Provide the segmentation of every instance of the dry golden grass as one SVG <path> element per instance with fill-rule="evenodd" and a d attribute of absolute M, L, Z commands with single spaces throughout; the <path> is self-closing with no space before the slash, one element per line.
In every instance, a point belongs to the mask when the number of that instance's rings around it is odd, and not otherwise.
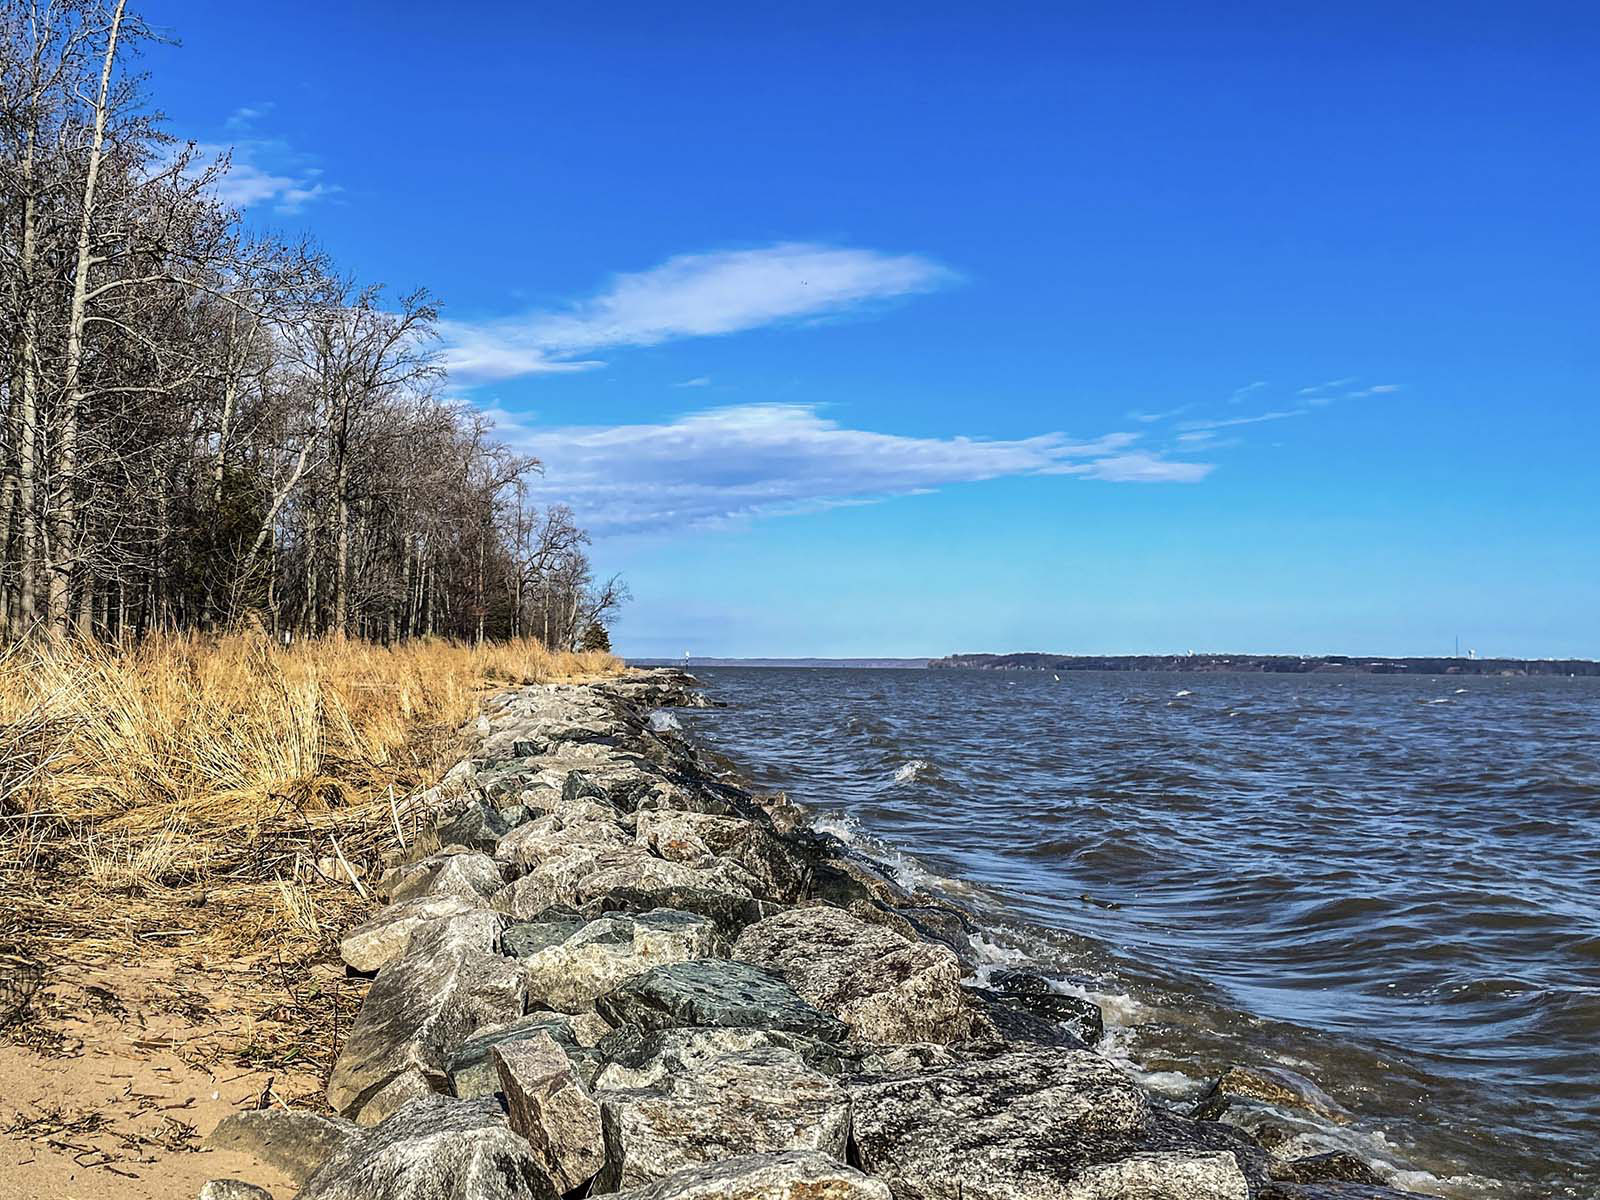
<path fill-rule="evenodd" d="M 433 640 L 388 648 L 354 641 L 304 642 L 285 649 L 258 635 L 157 637 L 123 650 L 82 643 L 38 642 L 15 646 L 0 659 L 0 884 L 16 902 L 0 927 L 0 939 L 20 946 L 69 939 L 79 948 L 123 955 L 141 943 L 207 942 L 211 951 L 294 947 L 306 954 L 364 900 L 344 864 L 369 873 L 403 835 L 405 797 L 429 785 L 460 756 L 456 730 L 475 714 L 484 691 L 504 684 L 588 678 L 621 672 L 621 662 L 605 654 L 552 653 L 532 641 L 474 647 Z"/>

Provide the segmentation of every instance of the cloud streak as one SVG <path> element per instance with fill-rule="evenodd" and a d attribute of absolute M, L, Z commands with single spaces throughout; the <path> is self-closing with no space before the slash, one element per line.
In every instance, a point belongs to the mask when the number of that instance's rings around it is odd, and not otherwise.
<path fill-rule="evenodd" d="M 1017 440 L 914 437 L 847 428 L 819 415 L 812 405 L 759 404 L 728 407 L 693 413 L 664 423 L 546 429 L 523 427 L 507 414 L 497 414 L 503 437 L 546 462 L 549 473 L 539 483 L 541 501 L 570 503 L 596 534 L 648 533 L 721 526 L 756 518 L 795 514 L 925 492 L 950 485 L 1017 476 L 1068 475 L 1116 483 L 1195 483 L 1207 476 L 1214 464 L 1178 460 L 1136 449 L 1137 433 L 1116 432 L 1084 441 L 1055 432 Z"/>
<path fill-rule="evenodd" d="M 239 209 L 269 207 L 280 216 L 296 216 L 310 204 L 337 194 L 342 188 L 323 179 L 323 169 L 308 164 L 284 142 L 275 139 L 243 138 L 233 143 L 196 143 L 195 148 L 199 165 L 228 159 L 228 169 L 211 185 L 211 191 L 220 202 Z M 229 120 L 230 126 L 239 118 L 237 113 Z M 253 113 L 257 110 L 242 109 L 242 113 Z"/>
<path fill-rule="evenodd" d="M 755 249 L 679 255 L 649 270 L 619 275 L 598 295 L 562 310 L 546 310 L 486 322 L 442 321 L 446 366 L 456 382 L 468 385 L 532 374 L 590 369 L 603 363 L 586 356 L 627 347 L 646 347 L 681 339 L 711 337 L 835 316 L 901 297 L 931 291 L 954 280 L 954 274 L 922 256 L 790 242 Z"/>

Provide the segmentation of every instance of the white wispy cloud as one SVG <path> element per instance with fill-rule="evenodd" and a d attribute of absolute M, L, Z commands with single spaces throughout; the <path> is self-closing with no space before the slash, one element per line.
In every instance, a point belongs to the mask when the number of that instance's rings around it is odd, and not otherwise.
<path fill-rule="evenodd" d="M 519 425 L 513 416 L 496 414 L 502 437 L 546 462 L 548 473 L 539 481 L 540 500 L 569 502 L 596 534 L 616 534 L 714 526 L 751 518 L 791 514 L 924 492 L 946 486 L 1012 476 L 1067 474 L 1118 483 L 1193 483 L 1205 478 L 1215 464 L 1179 460 L 1133 448 L 1140 435 L 1121 431 L 1082 441 L 1056 432 L 1020 439 L 910 437 L 843 427 L 808 405 L 760 404 L 711 409 L 660 423 L 542 429 Z"/>
<path fill-rule="evenodd" d="M 1310 411 L 1305 408 L 1296 408 L 1270 411 L 1250 416 L 1204 420 L 1194 420 L 1183 422 L 1177 428 L 1187 431 L 1207 431 L 1287 419 L 1306 415 Z"/>
<path fill-rule="evenodd" d="M 258 120 L 268 115 L 275 106 L 274 102 L 264 101 L 237 108 L 227 119 L 224 124 L 225 128 L 234 131 L 241 131 L 251 129 Z"/>
<path fill-rule="evenodd" d="M 217 178 L 212 190 L 219 201 L 227 205 L 242 209 L 269 207 L 278 215 L 290 216 L 299 214 L 307 205 L 340 192 L 342 188 L 323 179 L 323 169 L 311 164 L 280 139 L 242 138 L 231 143 L 196 143 L 197 167 L 227 160 L 227 170 Z M 262 114 L 255 109 L 242 109 L 229 119 L 230 126 L 243 113 Z"/>
<path fill-rule="evenodd" d="M 712 382 L 710 377 L 701 376 L 680 381 L 672 385 L 676 388 L 697 388 L 709 386 Z"/>
<path fill-rule="evenodd" d="M 678 255 L 651 269 L 616 276 L 597 296 L 569 307 L 480 322 L 448 320 L 441 323 L 446 365 L 456 381 L 468 384 L 543 372 L 583 370 L 602 364 L 587 356 L 601 351 L 656 345 L 673 340 L 729 334 L 779 324 L 820 319 L 898 297 L 930 291 L 955 279 L 951 271 L 922 256 L 792 242 L 754 249 Z"/>

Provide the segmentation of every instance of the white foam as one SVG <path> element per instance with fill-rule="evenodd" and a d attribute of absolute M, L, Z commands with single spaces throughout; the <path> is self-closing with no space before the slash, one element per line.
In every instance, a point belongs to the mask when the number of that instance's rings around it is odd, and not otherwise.
<path fill-rule="evenodd" d="M 1175 697 L 1180 698 L 1191 696 L 1193 694 L 1191 690 L 1187 689 L 1181 689 L 1175 693 Z"/>
<path fill-rule="evenodd" d="M 672 714 L 662 711 L 651 712 L 648 720 L 649 728 L 655 732 L 677 731 L 683 729 L 680 721 Z"/>
<path fill-rule="evenodd" d="M 930 768 L 927 760 L 917 759 L 912 759 L 899 767 L 894 773 L 893 782 L 902 783 L 913 781 Z"/>

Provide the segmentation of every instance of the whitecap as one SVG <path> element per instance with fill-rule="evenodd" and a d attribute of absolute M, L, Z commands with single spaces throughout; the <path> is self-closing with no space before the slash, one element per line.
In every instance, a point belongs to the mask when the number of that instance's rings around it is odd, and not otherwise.
<path fill-rule="evenodd" d="M 1180 698 L 1191 696 L 1193 694 L 1191 690 L 1187 689 L 1181 689 L 1175 693 L 1175 697 Z"/>
<path fill-rule="evenodd" d="M 648 719 L 649 728 L 654 732 L 678 731 L 682 729 L 681 723 L 673 714 L 662 711 L 656 711 L 651 713 Z"/>
<path fill-rule="evenodd" d="M 898 783 L 912 782 L 929 769 L 930 764 L 926 760 L 918 759 L 912 759 L 899 767 L 894 773 L 893 782 Z"/>

